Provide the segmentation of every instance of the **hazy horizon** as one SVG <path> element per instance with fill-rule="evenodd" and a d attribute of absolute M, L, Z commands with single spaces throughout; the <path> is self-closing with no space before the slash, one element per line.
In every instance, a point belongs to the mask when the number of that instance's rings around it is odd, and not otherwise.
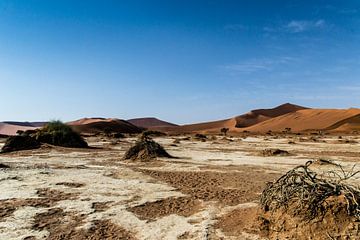
<path fill-rule="evenodd" d="M 2 0 L 0 4 L 0 100 L 2 104 L 0 121 L 46 121 L 50 119 L 73 120 L 85 117 L 114 117 L 124 119 L 152 117 L 179 124 L 209 121 L 235 116 L 256 108 L 271 108 L 287 102 L 307 107 L 324 108 L 347 108 L 360 106 L 360 2 L 353 0 L 344 2 L 315 0 L 310 3 L 302 1 L 190 1 L 106 1 L 92 0 L 88 1 Z"/>

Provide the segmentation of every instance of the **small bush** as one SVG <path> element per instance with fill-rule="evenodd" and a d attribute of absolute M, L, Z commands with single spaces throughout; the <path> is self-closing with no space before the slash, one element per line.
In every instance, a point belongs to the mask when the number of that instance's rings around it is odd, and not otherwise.
<path fill-rule="evenodd" d="M 279 149 L 265 149 L 261 151 L 261 155 L 266 157 L 271 156 L 287 156 L 291 154 L 288 151 Z"/>
<path fill-rule="evenodd" d="M 195 133 L 195 138 L 203 139 L 207 139 L 207 136 L 203 134 L 197 133 L 196 135 Z"/>
<path fill-rule="evenodd" d="M 37 140 L 43 143 L 47 143 L 53 145 L 65 147 L 84 148 L 88 147 L 88 145 L 84 139 L 76 132 L 69 126 L 59 121 L 54 121 L 50 122 L 37 132 L 35 136 Z"/>
<path fill-rule="evenodd" d="M 143 161 L 148 161 L 154 159 L 158 157 L 163 157 L 172 158 L 172 156 L 166 152 L 166 151 L 161 145 L 157 143 L 153 140 L 151 138 L 142 136 L 136 143 L 135 145 L 128 150 L 125 154 L 124 159 L 127 160 L 131 160 L 136 161 L 134 160 Z"/>
<path fill-rule="evenodd" d="M 142 131 L 142 136 L 149 137 L 155 137 L 166 136 L 167 134 L 160 131 L 152 130 L 147 130 L 143 132 Z"/>
<path fill-rule="evenodd" d="M 272 183 L 268 183 L 260 198 L 260 204 L 262 211 L 261 218 L 261 228 L 267 231 L 270 239 L 358 239 L 360 232 L 360 190 L 358 186 L 349 184 L 347 180 L 351 179 L 360 172 L 354 171 L 354 167 L 349 171 L 345 171 L 341 165 L 331 162 L 327 162 L 329 169 L 325 172 L 316 171 L 317 168 L 311 169 L 313 162 L 309 161 L 304 165 L 298 166 L 288 172 Z"/>
<path fill-rule="evenodd" d="M 29 136 L 11 136 L 6 140 L 5 144 L 1 150 L 1 152 L 10 152 L 22 150 L 27 150 L 36 149 L 40 147 L 41 145 L 36 139 Z"/>

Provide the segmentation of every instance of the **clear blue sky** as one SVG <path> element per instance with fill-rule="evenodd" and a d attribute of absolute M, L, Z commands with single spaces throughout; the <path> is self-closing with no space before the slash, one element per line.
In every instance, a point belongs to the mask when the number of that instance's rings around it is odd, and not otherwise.
<path fill-rule="evenodd" d="M 177 123 L 186 123 L 226 118 L 257 108 L 271 107 L 287 102 L 311 107 L 332 108 L 360 107 L 360 0 L 315 0 L 311 1 L 295 0 L 256 0 L 238 1 L 222 0 L 202 1 L 168 0 L 164 1 L 58 0 L 0 0 L 0 120 L 37 120 L 60 119 L 64 121 L 93 116 L 127 118 L 153 116 Z"/>

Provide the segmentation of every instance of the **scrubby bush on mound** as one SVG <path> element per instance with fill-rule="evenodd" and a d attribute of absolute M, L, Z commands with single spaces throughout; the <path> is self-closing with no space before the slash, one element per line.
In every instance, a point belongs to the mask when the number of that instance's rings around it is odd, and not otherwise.
<path fill-rule="evenodd" d="M 167 134 L 163 132 L 154 130 L 147 130 L 143 132 L 142 131 L 142 136 L 153 137 L 155 137 L 166 136 Z"/>
<path fill-rule="evenodd" d="M 303 165 L 299 166 L 288 172 L 276 181 L 267 185 L 261 196 L 260 203 L 263 211 L 260 217 L 262 229 L 266 231 L 269 239 L 357 239 L 356 237 L 360 236 L 360 188 L 346 183 L 346 181 L 359 172 L 347 172 L 339 165 L 333 165 L 333 169 L 324 174 L 320 174 L 310 169 L 311 161 Z"/>
<path fill-rule="evenodd" d="M 172 158 L 172 156 L 166 152 L 166 150 L 159 144 L 147 136 L 141 136 L 139 140 L 125 153 L 124 159 L 126 160 L 143 161 L 147 161 L 155 159 L 158 157 L 163 157 Z"/>
<path fill-rule="evenodd" d="M 42 128 L 35 134 L 36 139 L 41 142 L 64 147 L 84 148 L 88 147 L 88 145 L 84 139 L 76 132 L 69 126 L 59 121 L 52 121 L 47 124 Z"/>
<path fill-rule="evenodd" d="M 0 163 L 0 169 L 6 169 L 10 168 L 10 166 L 2 163 Z"/>
<path fill-rule="evenodd" d="M 279 149 L 265 149 L 261 151 L 261 155 L 266 157 L 273 156 L 287 156 L 291 154 L 288 151 Z"/>
<path fill-rule="evenodd" d="M 40 147 L 40 144 L 36 139 L 29 136 L 12 136 L 8 138 L 7 139 L 4 146 L 2 147 L 1 152 L 10 152 L 14 151 L 25 150 L 36 149 Z"/>

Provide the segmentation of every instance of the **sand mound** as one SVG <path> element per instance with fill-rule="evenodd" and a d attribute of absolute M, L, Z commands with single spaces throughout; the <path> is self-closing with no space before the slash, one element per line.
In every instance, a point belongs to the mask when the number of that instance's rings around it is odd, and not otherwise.
<path fill-rule="evenodd" d="M 142 131 L 143 130 L 130 123 L 124 120 L 109 118 L 110 119 L 100 118 L 85 118 L 79 120 L 67 123 L 69 125 L 76 131 L 83 134 L 83 133 L 90 134 L 107 133 L 105 134 L 114 133 L 141 133 Z"/>
<path fill-rule="evenodd" d="M 360 208 L 359 204 L 360 198 L 360 188 L 344 183 L 357 173 L 346 173 L 340 165 L 334 165 L 331 177 L 323 174 L 321 175 L 313 171 L 309 167 L 312 163 L 310 160 L 307 164 L 297 167 L 290 171 L 273 183 L 270 183 L 262 193 L 260 202 L 263 212 L 260 218 L 262 222 L 262 229 L 266 232 L 270 239 L 354 239 L 350 237 L 359 236 L 360 232 Z"/>
<path fill-rule="evenodd" d="M 10 136 L 6 141 L 4 146 L 2 147 L 1 152 L 11 152 L 15 151 L 24 150 L 36 149 L 40 147 L 40 143 L 34 138 L 29 136 Z"/>
<path fill-rule="evenodd" d="M 69 126 L 58 121 L 53 121 L 55 122 L 50 122 L 38 131 L 36 132 L 35 136 L 38 141 L 43 143 L 47 143 L 53 145 L 65 147 L 81 148 L 85 148 L 89 146 L 88 145 L 84 139 L 70 127 Z"/>
<path fill-rule="evenodd" d="M 5 169 L 10 168 L 10 166 L 2 163 L 0 163 L 0 169 Z"/>
<path fill-rule="evenodd" d="M 136 143 L 136 144 L 129 149 L 125 154 L 124 158 L 125 160 L 140 161 L 150 161 L 156 159 L 157 157 L 161 157 L 172 158 L 172 156 L 166 152 L 166 150 L 159 144 L 150 138 L 146 136 L 142 136 Z"/>
<path fill-rule="evenodd" d="M 330 128 L 334 128 L 338 122 L 345 120 L 360 114 L 360 109 L 349 109 L 345 110 L 337 109 L 307 109 L 303 110 L 300 110 L 296 112 L 290 113 L 277 117 L 270 119 L 247 128 L 244 129 L 251 132 L 262 132 L 264 133 L 270 131 L 281 132 L 288 128 L 296 132 L 316 130 L 326 130 Z"/>
<path fill-rule="evenodd" d="M 279 149 L 265 149 L 261 151 L 261 155 L 266 157 L 273 156 L 288 156 L 291 154 L 288 151 Z"/>

